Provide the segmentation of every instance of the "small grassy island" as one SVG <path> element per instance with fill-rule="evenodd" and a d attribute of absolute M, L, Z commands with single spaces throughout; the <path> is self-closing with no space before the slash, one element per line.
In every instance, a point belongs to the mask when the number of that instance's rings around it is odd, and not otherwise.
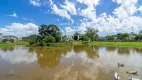
<path fill-rule="evenodd" d="M 81 45 L 86 44 L 100 46 L 111 46 L 128 47 L 142 47 L 142 31 L 139 32 L 139 34 L 134 34 L 133 32 L 129 33 L 119 33 L 115 35 L 109 35 L 102 37 L 97 34 L 99 31 L 97 29 L 91 28 L 91 27 L 87 29 L 87 31 L 83 34 L 76 32 L 72 35 L 63 35 L 60 30 L 60 29 L 57 25 L 53 24 L 48 25 L 42 24 L 39 28 L 38 33 L 39 31 L 39 34 L 33 35 L 27 37 L 23 37 L 21 42 L 3 42 L 1 39 L 0 43 L 0 47 L 5 47 L 17 45 L 35 46 L 59 46 L 76 45 Z M 3 34 L 1 33 L 0 33 L 1 35 Z"/>

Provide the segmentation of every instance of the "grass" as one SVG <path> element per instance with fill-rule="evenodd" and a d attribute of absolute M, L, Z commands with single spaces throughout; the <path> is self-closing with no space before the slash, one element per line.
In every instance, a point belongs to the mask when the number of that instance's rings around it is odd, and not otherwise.
<path fill-rule="evenodd" d="M 101 46 L 113 46 L 126 47 L 142 47 L 142 42 L 91 42 L 88 44 L 92 45 Z"/>
<path fill-rule="evenodd" d="M 142 42 L 86 42 L 78 41 L 74 41 L 72 44 L 73 45 L 79 45 L 86 44 L 100 46 L 112 46 L 125 47 L 142 47 Z M 29 42 L 25 42 L 21 41 L 22 42 L 16 42 L 12 43 L 8 42 L 4 43 L 6 42 L 0 42 L 0 47 L 6 47 L 18 45 L 22 45 L 29 46 Z M 72 45 L 68 43 L 69 44 L 65 43 L 52 43 L 54 44 L 50 44 L 50 46 L 65 46 Z"/>
<path fill-rule="evenodd" d="M 7 42 L 0 42 L 0 47 L 6 47 L 18 45 L 23 45 L 28 46 L 30 44 L 27 42 L 20 41 L 22 42 L 13 42 L 15 43 Z"/>

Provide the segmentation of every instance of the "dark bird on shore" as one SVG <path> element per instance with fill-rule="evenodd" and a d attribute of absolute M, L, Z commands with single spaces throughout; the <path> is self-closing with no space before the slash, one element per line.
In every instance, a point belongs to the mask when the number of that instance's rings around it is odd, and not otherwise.
<path fill-rule="evenodd" d="M 118 67 L 124 67 L 124 64 L 122 64 L 118 63 Z"/>

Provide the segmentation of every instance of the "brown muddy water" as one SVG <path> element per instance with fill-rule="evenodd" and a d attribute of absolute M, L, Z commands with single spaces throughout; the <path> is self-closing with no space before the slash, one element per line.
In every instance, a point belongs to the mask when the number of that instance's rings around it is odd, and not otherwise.
<path fill-rule="evenodd" d="M 126 75 L 126 71 L 138 71 L 138 75 L 133 75 L 134 78 L 142 79 L 142 48 L 129 48 L 109 47 L 89 46 L 76 46 L 56 47 L 32 47 L 32 48 L 20 46 L 15 46 L 17 47 L 1 48 L 0 49 L 0 80 L 114 80 L 114 73 L 117 72 L 120 76 L 120 80 L 129 80 L 129 77 L 127 73 Z M 117 63 L 120 63 L 125 64 L 125 67 L 118 68 Z"/>

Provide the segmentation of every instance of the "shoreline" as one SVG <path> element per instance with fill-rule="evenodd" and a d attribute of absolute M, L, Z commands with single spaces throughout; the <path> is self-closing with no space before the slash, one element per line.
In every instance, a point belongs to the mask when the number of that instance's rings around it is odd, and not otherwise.
<path fill-rule="evenodd" d="M 74 42 L 71 43 L 73 44 L 59 43 L 51 43 L 54 44 L 49 46 L 55 46 L 55 47 L 59 46 L 57 47 L 62 46 L 76 45 L 84 45 L 85 45 L 85 44 L 94 46 L 105 46 L 118 47 L 127 47 L 138 48 L 142 48 L 142 42 L 85 42 L 86 43 L 84 44 L 84 42 L 79 41 L 78 42 L 76 41 Z M 22 45 L 31 47 L 35 45 L 29 45 L 29 43 L 27 42 L 16 42 L 12 43 L 8 42 L 4 43 L 6 42 L 0 42 L 0 48 L 3 47 L 9 47 L 17 45 Z"/>
<path fill-rule="evenodd" d="M 106 46 L 119 47 L 129 47 L 138 48 L 142 48 L 142 42 L 90 42 L 89 45 L 102 46 Z"/>

